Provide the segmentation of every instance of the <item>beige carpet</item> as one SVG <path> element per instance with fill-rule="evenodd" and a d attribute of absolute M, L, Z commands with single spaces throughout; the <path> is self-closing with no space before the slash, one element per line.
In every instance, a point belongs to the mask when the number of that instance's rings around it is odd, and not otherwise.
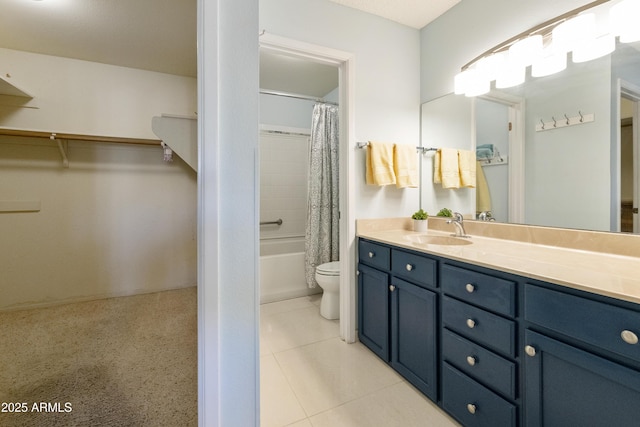
<path fill-rule="evenodd" d="M 197 297 L 195 288 L 79 303 L 41 309 L 0 313 L 0 426 L 197 426 Z M 20 408 L 26 403 L 27 412 L 15 413 L 16 402 Z"/>

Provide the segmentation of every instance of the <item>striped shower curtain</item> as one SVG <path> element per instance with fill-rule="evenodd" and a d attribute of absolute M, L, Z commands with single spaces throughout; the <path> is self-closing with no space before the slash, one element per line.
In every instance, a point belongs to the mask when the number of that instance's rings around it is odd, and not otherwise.
<path fill-rule="evenodd" d="M 338 157 L 339 150 L 338 131 L 338 107 L 322 103 L 314 105 L 310 142 L 309 159 L 308 197 L 305 248 L 305 263 L 307 284 L 311 289 L 317 286 L 315 279 L 315 267 L 324 263 L 339 260 L 339 183 L 338 170 L 339 166 Z"/>

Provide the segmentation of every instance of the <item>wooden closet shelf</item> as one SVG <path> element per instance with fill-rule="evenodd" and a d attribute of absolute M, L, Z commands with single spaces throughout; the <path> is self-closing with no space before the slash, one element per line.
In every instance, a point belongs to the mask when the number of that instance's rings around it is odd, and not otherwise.
<path fill-rule="evenodd" d="M 120 137 L 100 136 L 92 135 L 72 134 L 52 132 L 24 130 L 0 128 L 0 135 L 39 138 L 43 138 L 61 140 L 69 140 L 93 142 L 119 143 L 126 144 L 151 145 L 160 145 L 162 141 L 155 139 L 132 138 Z"/>

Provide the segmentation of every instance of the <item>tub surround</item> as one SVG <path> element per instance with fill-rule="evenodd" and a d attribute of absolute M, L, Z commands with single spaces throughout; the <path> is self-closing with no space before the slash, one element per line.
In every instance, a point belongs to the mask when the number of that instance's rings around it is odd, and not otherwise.
<path fill-rule="evenodd" d="M 636 275 L 640 268 L 640 236 L 599 232 L 473 221 L 465 222 L 465 227 L 473 243 L 466 245 L 433 245 L 417 244 L 410 241 L 408 236 L 423 234 L 438 236 L 449 236 L 453 231 L 452 224 L 446 224 L 446 218 L 429 217 L 429 232 L 421 233 L 411 231 L 411 218 L 369 219 L 356 220 L 356 236 L 371 240 L 519 275 L 634 303 L 640 303 L 640 278 Z"/>

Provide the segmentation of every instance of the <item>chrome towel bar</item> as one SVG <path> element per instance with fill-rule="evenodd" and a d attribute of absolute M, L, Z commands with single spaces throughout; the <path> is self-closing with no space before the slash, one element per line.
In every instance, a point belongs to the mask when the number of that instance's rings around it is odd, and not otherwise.
<path fill-rule="evenodd" d="M 278 225 L 278 226 L 282 225 L 283 221 L 282 219 L 277 219 L 279 220 L 273 221 L 260 222 L 260 225 Z"/>

